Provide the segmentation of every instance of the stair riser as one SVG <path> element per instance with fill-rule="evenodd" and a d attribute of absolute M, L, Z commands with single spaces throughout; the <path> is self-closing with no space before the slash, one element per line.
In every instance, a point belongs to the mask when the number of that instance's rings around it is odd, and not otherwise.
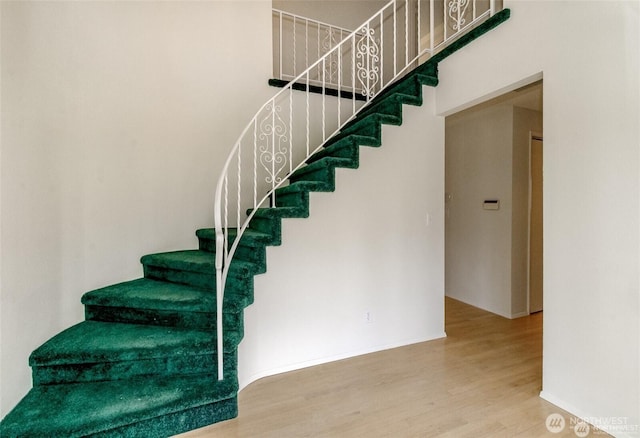
<path fill-rule="evenodd" d="M 302 206 L 280 206 L 280 208 L 272 207 L 274 208 L 260 208 L 258 212 L 253 216 L 255 217 L 278 218 L 276 219 L 291 218 L 305 218 L 309 217 L 309 212 L 308 207 Z M 251 209 L 247 210 L 248 215 L 252 213 Z"/>
<path fill-rule="evenodd" d="M 381 114 L 377 114 L 380 118 L 380 123 L 383 124 L 397 126 L 401 126 L 403 121 L 401 116 L 399 117 L 398 117 L 394 115 Z"/>
<path fill-rule="evenodd" d="M 326 148 L 321 150 L 307 159 L 307 163 L 312 163 L 326 157 L 343 158 L 351 159 L 355 162 L 359 162 L 359 146 L 351 141 L 344 141 L 333 146 L 329 146 Z"/>
<path fill-rule="evenodd" d="M 432 61 L 434 60 L 429 60 L 418 67 L 413 71 L 415 74 L 424 76 L 432 78 L 435 82 L 433 86 L 437 85 L 438 81 L 438 62 Z"/>
<path fill-rule="evenodd" d="M 394 95 L 362 111 L 366 114 L 377 114 L 381 117 L 381 121 L 387 120 L 399 125 L 402 123 L 402 97 Z"/>
<path fill-rule="evenodd" d="M 358 146 L 380 147 L 382 143 L 381 140 L 381 136 L 364 136 L 356 134 L 347 134 L 347 136 L 353 139 Z"/>
<path fill-rule="evenodd" d="M 437 86 L 439 81 L 437 77 L 429 76 L 430 75 L 417 74 L 417 77 L 419 81 L 422 85 L 428 86 L 435 87 Z"/>
<path fill-rule="evenodd" d="M 281 194 L 276 194 L 276 206 L 280 207 L 287 206 L 305 208 L 308 212 L 309 208 L 309 193 L 305 191 L 299 192 L 293 192 Z"/>
<path fill-rule="evenodd" d="M 374 114 L 366 116 L 362 118 L 358 118 L 343 129 L 339 134 L 340 138 L 347 135 L 354 134 L 367 137 L 378 140 L 381 138 L 380 121 L 380 117 Z"/>
<path fill-rule="evenodd" d="M 145 265 L 143 270 L 146 278 L 163 281 L 166 281 L 214 291 L 216 286 L 215 273 L 209 274 L 205 274 Z M 242 278 L 237 278 L 230 276 L 227 279 L 227 284 L 225 293 L 229 293 L 241 295 L 249 297 L 253 302 L 253 275 Z"/>
<path fill-rule="evenodd" d="M 215 354 L 204 354 L 200 355 L 175 356 L 152 359 L 112 362 L 90 363 L 44 366 L 32 366 L 33 385 L 46 385 L 70 383 L 93 382 L 113 380 L 121 380 L 144 376 L 153 376 L 154 378 L 166 376 L 176 376 L 188 374 L 208 374 L 217 373 L 217 363 Z M 234 352 L 225 354 L 224 368 L 226 373 L 234 373 L 237 368 L 237 358 L 236 347 L 229 346 Z"/>
<path fill-rule="evenodd" d="M 396 98 L 400 104 L 407 105 L 418 106 L 422 106 L 423 102 L 423 100 L 421 94 L 422 94 L 420 91 L 419 96 L 413 96 L 400 94 L 396 95 Z"/>
<path fill-rule="evenodd" d="M 182 312 L 162 310 L 104 306 L 85 305 L 85 320 L 137 324 L 187 328 L 208 329 L 215 327 L 216 313 L 194 312 Z M 243 320 L 242 313 L 233 313 L 225 312 L 223 315 L 223 320 L 225 327 L 229 327 L 233 330 L 242 329 Z"/>
<path fill-rule="evenodd" d="M 409 77 L 386 90 L 377 98 L 383 100 L 389 97 L 393 97 L 403 103 L 413 105 L 418 105 L 422 103 L 422 85 L 416 74 L 411 74 Z"/>
<path fill-rule="evenodd" d="M 100 433 L 90 435 L 96 438 L 131 438 L 135 437 L 156 438 L 164 438 L 168 436 L 172 436 L 219 422 L 235 418 L 238 416 L 238 405 L 237 396 L 231 398 L 155 418 L 148 419 L 119 428 Z"/>
<path fill-rule="evenodd" d="M 308 181 L 321 181 L 335 188 L 335 169 L 340 168 L 357 169 L 359 166 L 359 160 L 354 159 L 343 160 L 339 163 L 332 164 L 328 166 L 318 167 L 309 166 L 309 169 L 303 167 L 289 178 L 290 183 L 294 183 Z"/>
<path fill-rule="evenodd" d="M 234 259 L 245 261 L 253 263 L 258 266 L 263 267 L 258 271 L 261 273 L 266 272 L 266 248 L 263 246 L 256 247 L 246 246 L 241 244 L 237 247 L 234 255 Z"/>
<path fill-rule="evenodd" d="M 264 245 L 250 241 L 246 244 L 242 241 L 238 246 L 234 255 L 234 259 L 250 262 L 262 266 L 266 266 L 266 248 Z M 216 249 L 215 239 L 204 238 L 200 237 L 199 240 L 199 250 L 215 253 Z"/>
<path fill-rule="evenodd" d="M 350 129 L 347 131 L 337 134 L 335 138 L 337 140 L 343 140 L 347 139 L 353 141 L 355 145 L 362 146 L 379 147 L 382 145 L 381 138 L 381 133 L 380 122 L 377 127 L 371 127 L 371 132 L 376 130 L 379 132 L 375 133 L 362 135 L 356 129 L 355 131 Z M 327 146 L 329 146 L 333 143 L 328 143 Z"/>
<path fill-rule="evenodd" d="M 250 226 L 253 230 L 268 234 L 272 236 L 270 245 L 275 246 L 281 245 L 281 218 L 274 218 L 255 216 L 250 220 Z"/>
<path fill-rule="evenodd" d="M 159 267 L 144 265 L 143 269 L 145 278 L 156 280 L 172 282 L 214 291 L 215 290 L 216 280 L 215 273 L 207 274 L 170 269 Z"/>
<path fill-rule="evenodd" d="M 381 147 L 381 131 L 376 132 L 375 125 L 370 134 L 363 133 L 364 131 L 360 132 L 357 130 L 351 129 L 348 125 L 343 131 L 337 134 L 328 141 L 325 145 L 326 148 L 338 143 L 347 141 L 352 143 L 357 146 L 362 146 Z"/>
<path fill-rule="evenodd" d="M 242 237 L 239 246 L 244 246 L 252 248 L 261 246 L 264 247 L 272 245 L 272 243 L 268 235 L 255 236 L 254 230 L 245 230 L 245 233 Z M 215 235 L 212 229 L 204 229 L 196 231 L 196 234 L 200 245 L 206 246 L 202 250 L 215 253 Z M 232 244 L 235 239 L 236 234 L 235 229 L 232 229 L 229 238 Z"/>
<path fill-rule="evenodd" d="M 324 182 L 331 185 L 331 186 L 335 187 L 335 168 L 331 167 L 323 167 L 307 171 L 303 168 L 290 177 L 289 180 L 292 184 L 299 181 L 319 181 Z"/>

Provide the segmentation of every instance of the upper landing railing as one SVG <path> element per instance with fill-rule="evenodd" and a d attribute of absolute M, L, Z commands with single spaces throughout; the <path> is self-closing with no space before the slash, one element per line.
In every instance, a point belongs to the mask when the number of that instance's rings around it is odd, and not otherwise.
<path fill-rule="evenodd" d="M 263 105 L 248 123 L 231 150 L 218 181 L 215 194 L 214 215 L 216 239 L 216 257 L 218 378 L 223 379 L 223 348 L 222 307 L 226 281 L 238 243 L 258 208 L 276 207 L 275 189 L 287 184 L 288 178 L 376 96 L 390 84 L 501 9 L 498 0 L 392 0 L 352 32 L 290 14 L 274 11 L 279 34 L 274 52 L 278 53 L 277 74 L 290 82 Z M 238 229 L 235 238 L 228 230 L 233 227 Z M 309 93 L 313 88 L 321 94 Z"/>
<path fill-rule="evenodd" d="M 351 30 L 276 9 L 272 10 L 273 21 L 273 57 L 274 77 L 288 81 L 294 79 L 300 73 L 306 70 L 309 65 L 321 58 L 353 32 Z M 329 62 L 327 76 L 330 84 L 335 85 L 337 70 L 335 63 Z M 318 65 L 315 70 L 310 72 L 311 80 L 317 83 L 321 82 L 321 76 Z"/>
<path fill-rule="evenodd" d="M 409 31 L 405 33 L 411 41 L 404 46 L 417 45 L 417 51 L 426 55 L 437 52 L 456 39 L 468 29 L 487 17 L 502 9 L 502 1 L 476 0 L 437 0 L 433 1 L 425 0 L 400 0 L 395 3 L 400 6 L 400 25 L 406 24 Z M 335 46 L 352 33 L 353 29 L 348 29 L 273 8 L 273 72 L 275 78 L 287 81 L 294 79 L 310 65 L 332 50 Z M 337 64 L 334 56 L 326 62 L 328 70 L 325 75 L 325 83 L 334 88 L 337 84 Z M 310 81 L 317 86 L 323 83 L 318 64 L 310 73 Z M 373 25 L 378 39 L 382 39 L 381 26 Z"/>

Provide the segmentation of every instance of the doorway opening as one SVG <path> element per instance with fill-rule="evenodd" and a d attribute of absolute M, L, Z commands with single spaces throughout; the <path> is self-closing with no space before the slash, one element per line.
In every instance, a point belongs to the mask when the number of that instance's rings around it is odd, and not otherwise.
<path fill-rule="evenodd" d="M 541 312 L 543 308 L 543 137 L 541 132 L 530 132 L 529 161 L 529 215 L 528 238 L 529 243 L 528 254 L 528 295 L 529 313 Z"/>
<path fill-rule="evenodd" d="M 543 189 L 542 174 L 543 148 L 542 103 L 543 80 L 540 80 L 447 117 L 445 123 L 445 295 L 454 299 L 510 319 L 522 317 L 543 310 L 542 272 Z"/>
<path fill-rule="evenodd" d="M 526 374 L 537 392 L 542 389 L 543 272 L 543 83 L 540 80 L 447 117 L 445 121 L 445 330 L 449 338 L 462 338 L 473 345 L 485 345 L 480 360 L 484 365 L 499 354 L 501 363 L 507 364 L 500 372 L 501 378 L 512 378 L 513 364 L 523 363 L 522 357 L 527 356 L 526 367 L 519 371 L 519 378 Z M 491 322 L 496 323 L 480 327 L 475 324 Z"/>

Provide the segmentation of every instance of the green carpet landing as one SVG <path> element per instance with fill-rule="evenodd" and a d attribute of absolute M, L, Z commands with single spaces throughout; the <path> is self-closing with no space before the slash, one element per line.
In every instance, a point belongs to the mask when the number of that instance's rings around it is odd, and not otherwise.
<path fill-rule="evenodd" d="M 381 124 L 402 125 L 402 105 L 422 105 L 422 85 L 437 86 L 437 62 L 510 17 L 505 9 L 389 87 L 289 178 L 289 185 L 276 190 L 276 208 L 262 208 L 255 212 L 249 227 L 240 240 L 227 282 L 223 307 L 224 351 L 216 351 L 215 252 L 214 229 L 197 230 L 198 249 L 148 255 L 141 258 L 143 277 L 85 293 L 82 299 L 86 320 L 52 337 L 30 355 L 29 364 L 32 370 L 33 387 L 0 424 L 0 437 L 166 437 L 236 417 L 238 413 L 237 347 L 243 337 L 243 311 L 254 299 L 253 276 L 266 272 L 266 246 L 281 244 L 281 221 L 286 218 L 304 218 L 309 216 L 309 193 L 313 191 L 330 192 L 335 189 L 335 168 L 357 169 L 359 165 L 359 148 L 381 146 Z M 217 381 L 217 358 L 220 353 L 225 357 L 225 380 Z M 237 233 L 232 229 L 228 235 L 235 241 Z"/>

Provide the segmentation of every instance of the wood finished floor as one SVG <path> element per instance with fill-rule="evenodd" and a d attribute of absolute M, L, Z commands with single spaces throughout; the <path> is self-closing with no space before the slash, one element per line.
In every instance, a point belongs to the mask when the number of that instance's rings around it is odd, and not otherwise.
<path fill-rule="evenodd" d="M 239 418 L 179 435 L 183 438 L 230 437 L 471 437 L 568 437 L 577 435 L 569 427 L 570 415 L 540 398 L 542 358 L 542 313 L 513 320 L 506 319 L 451 299 L 446 298 L 446 338 L 366 355 L 265 378 L 251 384 L 239 394 Z M 544 425 L 547 415 L 560 412 L 565 418 L 568 425 L 562 433 L 551 434 Z M 609 435 L 592 433 L 588 436 L 604 437 Z"/>

